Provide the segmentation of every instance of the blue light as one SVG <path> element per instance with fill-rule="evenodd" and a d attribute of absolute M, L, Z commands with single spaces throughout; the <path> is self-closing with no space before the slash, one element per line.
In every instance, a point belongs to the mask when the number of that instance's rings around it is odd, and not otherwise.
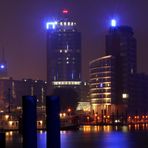
<path fill-rule="evenodd" d="M 104 87 L 103 86 L 103 83 L 100 83 L 100 88 Z"/>
<path fill-rule="evenodd" d="M 0 66 L 1 69 L 4 69 L 5 67 L 2 63 Z"/>
<path fill-rule="evenodd" d="M 54 22 L 47 22 L 46 25 L 46 29 L 55 29 L 55 28 L 58 23 L 56 21 Z"/>
<path fill-rule="evenodd" d="M 112 27 L 116 27 L 117 23 L 115 19 L 112 19 L 111 21 L 111 25 Z"/>

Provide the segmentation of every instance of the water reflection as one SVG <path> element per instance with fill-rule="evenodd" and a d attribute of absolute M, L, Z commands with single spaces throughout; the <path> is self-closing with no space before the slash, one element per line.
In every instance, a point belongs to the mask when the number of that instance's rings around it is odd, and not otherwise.
<path fill-rule="evenodd" d="M 148 147 L 148 139 L 147 141 L 148 135 L 148 124 L 142 124 L 140 125 L 136 124 L 138 125 L 122 126 L 83 126 L 77 131 L 61 131 L 61 148 L 79 148 L 83 147 L 88 148 L 99 148 L 97 147 L 104 148 L 131 148 Z M 22 139 L 21 135 L 17 132 L 11 132 L 6 132 L 6 134 L 7 148 L 12 148 L 17 147 L 21 148 L 22 146 Z M 38 148 L 45 148 L 46 146 L 46 132 L 42 131 L 38 131 Z"/>

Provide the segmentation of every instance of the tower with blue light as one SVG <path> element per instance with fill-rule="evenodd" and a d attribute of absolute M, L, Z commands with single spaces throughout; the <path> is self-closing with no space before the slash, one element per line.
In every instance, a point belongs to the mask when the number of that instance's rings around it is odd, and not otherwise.
<path fill-rule="evenodd" d="M 117 96 L 116 98 L 118 103 L 126 102 L 124 103 L 126 103 L 133 99 L 134 93 L 134 89 L 133 91 L 134 85 L 134 81 L 135 75 L 137 72 L 137 42 L 134 36 L 134 34 L 133 29 L 129 26 L 121 26 L 117 25 L 117 23 L 115 19 L 112 19 L 111 21 L 111 25 L 107 35 L 106 36 L 106 55 L 111 55 L 115 57 L 116 61 L 116 92 Z"/>
<path fill-rule="evenodd" d="M 78 30 L 77 28 L 77 24 L 69 15 L 69 11 L 65 8 L 62 12 L 62 16 L 60 19 L 47 22 L 46 24 L 47 34 L 47 78 L 48 84 L 50 84 L 50 89 L 57 88 L 67 88 L 71 87 L 72 88 L 76 88 L 80 86 L 81 84 L 81 34 Z"/>
<path fill-rule="evenodd" d="M 7 77 L 7 63 L 5 59 L 4 49 L 2 49 L 2 53 L 0 61 L 0 78 L 5 77 Z"/>

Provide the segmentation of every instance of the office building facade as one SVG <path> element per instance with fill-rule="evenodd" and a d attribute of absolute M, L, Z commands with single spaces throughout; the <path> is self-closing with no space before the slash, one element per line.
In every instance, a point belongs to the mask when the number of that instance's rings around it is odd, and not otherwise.
<path fill-rule="evenodd" d="M 127 104 L 131 101 L 133 101 L 135 94 L 134 86 L 135 80 L 135 75 L 137 72 L 137 54 L 136 41 L 132 28 L 128 26 L 111 26 L 109 30 L 107 35 L 106 36 L 106 55 L 111 55 L 115 57 L 116 61 L 116 71 L 117 75 L 116 79 L 117 91 L 117 100 L 118 100 L 117 104 Z"/>
<path fill-rule="evenodd" d="M 64 88 L 74 90 L 79 93 L 81 85 L 81 34 L 77 29 L 77 25 L 75 21 L 69 17 L 68 11 L 64 9 L 63 13 L 64 13 L 62 18 L 57 21 L 52 22 L 48 22 L 46 28 L 47 26 L 47 81 L 49 85 L 49 88 L 50 92 L 48 93 L 52 93 L 56 95 L 55 90 L 56 90 L 60 91 L 60 87 L 64 92 Z"/>
<path fill-rule="evenodd" d="M 110 55 L 108 56 L 101 57 L 91 61 L 89 64 L 89 69 L 90 91 L 90 95 L 92 111 L 95 113 L 98 113 L 100 116 L 102 112 L 103 112 L 108 115 L 110 115 L 115 110 L 115 106 L 114 105 L 116 101 L 116 92 L 115 79 L 116 75 L 115 70 L 115 58 L 112 56 Z"/>

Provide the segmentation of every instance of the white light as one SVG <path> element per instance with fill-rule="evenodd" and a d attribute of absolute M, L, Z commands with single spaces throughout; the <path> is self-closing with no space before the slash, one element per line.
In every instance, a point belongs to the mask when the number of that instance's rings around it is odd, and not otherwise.
<path fill-rule="evenodd" d="M 60 53 L 62 53 L 62 50 L 60 50 Z"/>
<path fill-rule="evenodd" d="M 68 22 L 68 26 L 70 26 L 70 22 Z"/>
<path fill-rule="evenodd" d="M 53 81 L 53 83 L 52 81 L 53 85 L 81 85 L 81 81 Z"/>
<path fill-rule="evenodd" d="M 66 22 L 64 22 L 64 26 L 66 26 Z"/>
<path fill-rule="evenodd" d="M 122 93 L 122 98 L 125 99 L 126 99 L 130 96 L 128 94 L 124 93 L 123 95 Z"/>
<path fill-rule="evenodd" d="M 56 21 L 54 22 L 47 22 L 46 25 L 46 29 L 50 29 L 48 28 L 52 27 L 52 29 L 56 29 L 55 28 L 58 23 Z"/>
<path fill-rule="evenodd" d="M 61 27 L 63 24 L 61 21 L 60 23 Z"/>
<path fill-rule="evenodd" d="M 114 19 L 111 20 L 111 25 L 112 27 L 116 27 L 117 23 L 116 25 L 116 20 Z"/>

